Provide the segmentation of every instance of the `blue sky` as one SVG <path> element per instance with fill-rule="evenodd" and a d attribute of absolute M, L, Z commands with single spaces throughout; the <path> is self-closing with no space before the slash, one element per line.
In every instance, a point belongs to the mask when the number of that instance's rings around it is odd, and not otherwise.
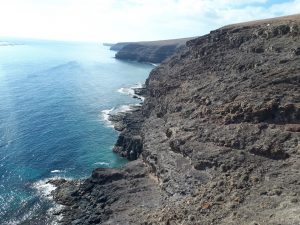
<path fill-rule="evenodd" d="M 196 36 L 203 35 L 211 30 L 228 24 L 252 20 L 292 14 L 300 13 L 300 0 L 249 0 L 245 1 L 237 0 L 0 0 L 0 36 L 40 38 L 44 39 L 94 41 L 103 42 L 133 41 L 144 40 L 154 40 Z"/>

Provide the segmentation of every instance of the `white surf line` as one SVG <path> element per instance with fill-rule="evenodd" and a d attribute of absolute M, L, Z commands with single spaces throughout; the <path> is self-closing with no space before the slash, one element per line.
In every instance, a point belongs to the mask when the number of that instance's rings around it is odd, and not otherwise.
<path fill-rule="evenodd" d="M 134 86 L 128 87 L 123 87 L 117 90 L 119 93 L 128 95 L 132 97 L 135 97 L 143 101 L 144 101 L 144 97 L 136 94 L 134 89 L 142 88 L 144 86 L 140 83 L 136 84 Z"/>
<path fill-rule="evenodd" d="M 114 127 L 112 123 L 109 119 L 109 117 L 114 110 L 114 108 L 109 109 L 103 110 L 102 109 L 101 114 L 102 120 L 105 122 L 108 127 Z"/>
<path fill-rule="evenodd" d="M 53 173 L 65 173 L 67 171 L 65 170 L 53 170 L 49 172 Z"/>
<path fill-rule="evenodd" d="M 40 196 L 47 199 L 52 200 L 53 198 L 51 194 L 51 192 L 55 190 L 56 188 L 53 184 L 47 183 L 50 180 L 48 179 L 43 179 L 45 180 L 40 180 L 36 182 L 33 184 L 33 188 L 37 190 L 39 196 Z"/>
<path fill-rule="evenodd" d="M 106 162 L 97 162 L 93 164 L 95 165 L 108 166 L 110 166 L 110 163 Z"/>
<path fill-rule="evenodd" d="M 65 207 L 62 205 L 58 204 L 55 202 L 51 193 L 57 188 L 55 185 L 48 183 L 49 180 L 62 179 L 70 180 L 72 179 L 68 178 L 56 176 L 54 177 L 48 178 L 40 180 L 34 183 L 33 183 L 32 187 L 37 191 L 38 196 L 39 196 L 52 202 L 53 203 L 53 207 L 52 207 L 47 210 L 47 214 L 50 216 L 52 216 L 58 212 L 59 212 Z M 62 215 L 56 215 L 51 223 L 51 225 L 56 225 L 60 224 L 61 218 L 62 220 Z"/>

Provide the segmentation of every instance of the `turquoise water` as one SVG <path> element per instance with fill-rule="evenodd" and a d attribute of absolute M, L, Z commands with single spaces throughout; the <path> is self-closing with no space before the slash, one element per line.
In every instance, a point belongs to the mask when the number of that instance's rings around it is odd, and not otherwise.
<path fill-rule="evenodd" d="M 150 71 L 153 67 L 151 65 L 118 61 L 113 58 L 114 53 L 100 44 L 59 42 L 24 40 L 0 40 L 20 45 L 0 45 L 0 224 L 50 224 L 52 218 L 49 209 L 54 205 L 49 199 L 49 187 L 44 184 L 46 180 L 53 177 L 82 178 L 90 175 L 92 170 L 97 167 L 118 167 L 127 162 L 111 151 L 118 135 L 105 120 L 105 110 L 122 108 L 126 105 L 140 102 L 119 91 L 144 82 Z"/>

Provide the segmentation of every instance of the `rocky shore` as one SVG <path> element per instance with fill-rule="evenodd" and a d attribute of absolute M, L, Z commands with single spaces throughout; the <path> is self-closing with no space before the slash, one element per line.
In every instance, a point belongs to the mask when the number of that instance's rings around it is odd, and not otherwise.
<path fill-rule="evenodd" d="M 88 179 L 77 181 L 56 180 L 51 182 L 58 187 L 53 193 L 54 199 L 65 207 L 60 213 L 63 217 L 61 224 L 135 224 L 152 225 L 161 224 L 168 225 L 183 224 L 270 225 L 296 225 L 300 223 L 300 44 L 300 15 L 226 26 L 201 37 L 188 41 L 186 47 L 156 68 L 151 72 L 141 93 L 145 96 L 144 104 L 133 111 L 113 119 L 120 134 L 113 150 L 132 161 L 121 169 L 96 169 Z"/>

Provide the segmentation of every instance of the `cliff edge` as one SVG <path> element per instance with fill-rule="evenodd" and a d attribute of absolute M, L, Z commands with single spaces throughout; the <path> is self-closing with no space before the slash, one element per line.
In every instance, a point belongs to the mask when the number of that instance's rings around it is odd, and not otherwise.
<path fill-rule="evenodd" d="M 181 39 L 163 40 L 159 41 L 137 42 L 122 42 L 116 44 L 109 49 L 113 50 L 118 51 L 115 56 L 117 59 L 126 60 L 136 61 L 141 62 L 160 63 L 168 58 L 185 46 L 186 42 L 195 38 L 183 38 Z"/>
<path fill-rule="evenodd" d="M 150 74 L 143 91 L 146 98 L 142 107 L 119 118 L 118 128 L 121 132 L 114 150 L 132 161 L 121 169 L 96 169 L 90 178 L 82 181 L 68 181 L 64 180 L 52 181 L 58 187 L 53 194 L 56 201 L 66 207 L 60 212 L 63 217 L 62 224 L 153 224 L 179 224 L 274 225 L 293 225 L 300 224 L 300 81 L 300 15 L 286 17 L 226 26 L 201 37 L 188 41 L 187 47 L 154 69 Z"/>

